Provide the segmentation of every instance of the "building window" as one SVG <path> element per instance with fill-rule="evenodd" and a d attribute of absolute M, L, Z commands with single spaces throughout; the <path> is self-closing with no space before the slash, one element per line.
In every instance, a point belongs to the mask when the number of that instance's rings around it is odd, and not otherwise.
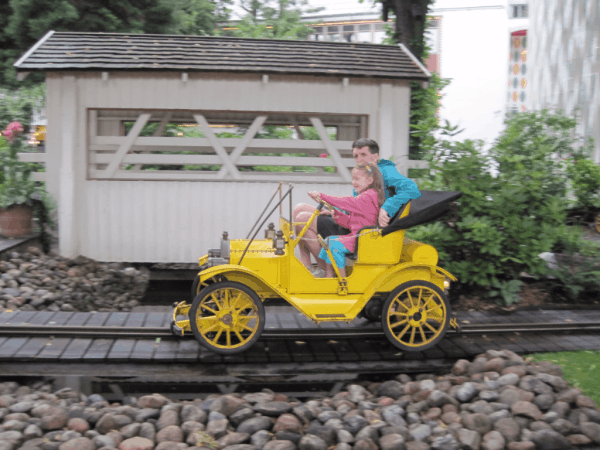
<path fill-rule="evenodd" d="M 372 41 L 372 35 L 371 24 L 359 24 L 358 27 L 357 40 L 358 42 L 367 43 L 371 43 Z"/>
<path fill-rule="evenodd" d="M 375 25 L 375 29 L 373 37 L 373 43 L 377 44 L 381 44 L 385 38 L 386 34 L 383 23 L 376 23 Z"/>
<path fill-rule="evenodd" d="M 346 42 L 356 42 L 356 34 L 354 28 L 356 27 L 353 25 L 344 25 L 343 28 L 343 41 Z"/>
<path fill-rule="evenodd" d="M 323 31 L 323 27 L 313 27 L 314 32 L 316 33 L 308 35 L 308 40 L 318 41 L 322 41 L 324 40 Z"/>
<path fill-rule="evenodd" d="M 512 5 L 512 18 L 527 18 L 528 16 L 528 5 L 526 4 L 519 4 L 517 5 Z"/>
<path fill-rule="evenodd" d="M 527 30 L 520 30 L 511 33 L 510 38 L 510 53 L 509 70 L 508 93 L 507 114 L 510 115 L 518 111 L 526 111 L 527 89 L 526 63 L 527 57 Z"/>
<path fill-rule="evenodd" d="M 341 41 L 340 37 L 339 26 L 328 26 L 327 29 L 327 39 L 328 41 L 337 42 Z"/>

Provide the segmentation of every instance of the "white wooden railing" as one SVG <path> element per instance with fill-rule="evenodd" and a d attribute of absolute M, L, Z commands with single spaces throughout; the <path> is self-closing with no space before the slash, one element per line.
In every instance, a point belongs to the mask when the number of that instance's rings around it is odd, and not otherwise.
<path fill-rule="evenodd" d="M 46 163 L 46 153 L 18 153 L 17 156 L 19 161 L 23 162 L 36 163 Z M 34 172 L 31 174 L 31 178 L 36 181 L 46 181 L 46 172 Z"/>

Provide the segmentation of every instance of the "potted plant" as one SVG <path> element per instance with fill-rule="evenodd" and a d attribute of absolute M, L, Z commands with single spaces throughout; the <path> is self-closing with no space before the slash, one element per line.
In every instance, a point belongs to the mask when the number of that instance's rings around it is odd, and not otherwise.
<path fill-rule="evenodd" d="M 53 201 L 45 190 L 43 186 L 31 179 L 31 174 L 34 168 L 32 164 L 18 161 L 17 154 L 23 144 L 19 137 L 23 131 L 22 125 L 18 122 L 11 122 L 2 133 L 0 140 L 0 234 L 6 237 L 13 237 L 26 236 L 32 234 L 32 220 L 34 216 L 38 218 L 42 233 L 42 241 L 46 247 L 48 238 L 45 234 L 44 229 L 45 224 L 53 225 L 49 213 L 54 207 Z"/>

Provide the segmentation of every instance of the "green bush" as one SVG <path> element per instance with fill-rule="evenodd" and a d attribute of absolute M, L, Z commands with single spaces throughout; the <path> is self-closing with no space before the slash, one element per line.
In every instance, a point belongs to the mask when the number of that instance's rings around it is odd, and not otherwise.
<path fill-rule="evenodd" d="M 583 213 L 600 207 L 600 168 L 591 160 L 586 152 L 581 152 L 576 158 L 573 164 L 569 166 L 568 172 L 571 178 L 573 193 L 575 197 L 575 203 L 574 208 L 581 210 Z"/>
<path fill-rule="evenodd" d="M 458 210 L 449 220 L 423 226 L 409 232 L 410 237 L 429 243 L 438 249 L 443 266 L 457 277 L 462 288 L 476 288 L 485 290 L 490 298 L 496 298 L 499 303 L 509 304 L 517 301 L 522 271 L 536 277 L 547 274 L 546 262 L 537 255 L 551 250 L 563 229 L 566 218 L 569 155 L 574 153 L 573 129 L 577 126 L 575 120 L 560 114 L 543 111 L 517 114 L 508 119 L 506 129 L 487 153 L 481 142 L 467 141 L 462 142 L 455 139 L 456 129 L 446 124 L 442 129 L 442 138 L 430 141 L 428 154 L 430 172 L 428 177 L 420 182 L 421 189 L 452 190 L 460 191 L 464 194 L 458 201 Z"/>

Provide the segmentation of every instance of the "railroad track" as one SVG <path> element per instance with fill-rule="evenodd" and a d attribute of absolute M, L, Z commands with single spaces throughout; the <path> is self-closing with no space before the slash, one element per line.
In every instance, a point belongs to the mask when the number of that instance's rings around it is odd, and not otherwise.
<path fill-rule="evenodd" d="M 62 337 L 120 339 L 124 338 L 133 339 L 182 339 L 173 335 L 168 327 L 132 327 L 98 326 L 94 327 L 78 326 L 45 326 L 22 324 L 17 325 L 0 325 L 0 336 L 7 337 Z M 567 323 L 473 324 L 463 324 L 458 332 L 452 329 L 448 329 L 448 334 L 471 335 L 503 334 L 512 333 L 555 333 L 600 331 L 600 321 L 591 321 L 587 322 Z M 309 329 L 265 329 L 261 337 L 264 340 L 287 339 L 323 339 L 338 338 L 343 339 L 377 338 L 384 337 L 383 329 L 376 324 L 369 324 L 368 326 L 352 328 L 321 328 L 317 327 Z M 192 334 L 188 332 L 184 338 L 192 338 Z"/>

